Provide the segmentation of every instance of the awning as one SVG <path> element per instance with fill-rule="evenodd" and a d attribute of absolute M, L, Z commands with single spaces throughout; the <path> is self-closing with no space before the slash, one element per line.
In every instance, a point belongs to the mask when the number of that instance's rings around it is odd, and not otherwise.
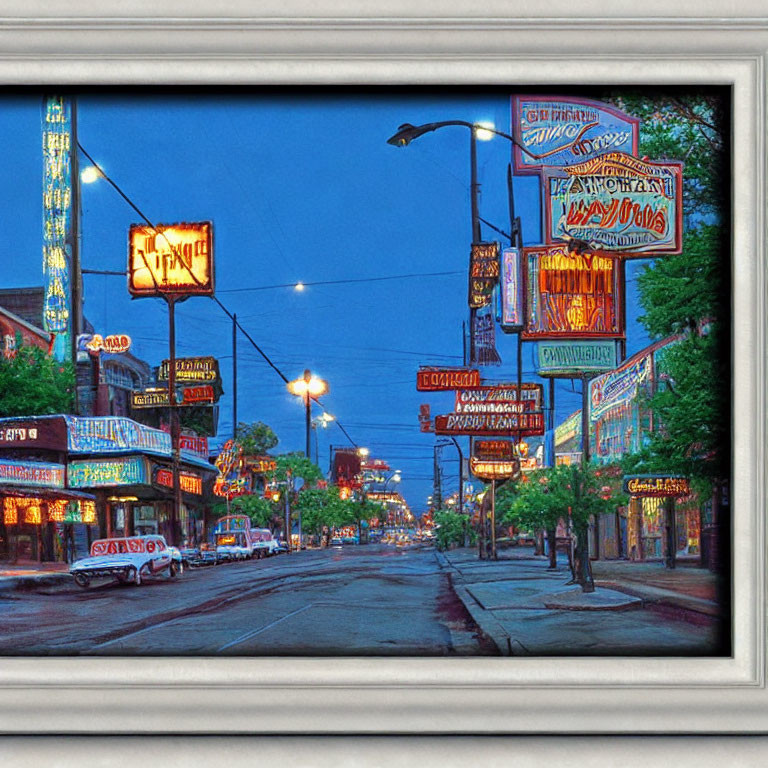
<path fill-rule="evenodd" d="M 77 501 L 80 500 L 89 500 L 93 501 L 97 498 L 93 494 L 66 489 L 59 489 L 40 487 L 24 487 L 0 485 L 0 497 L 32 498 L 47 499 L 61 499 Z"/>

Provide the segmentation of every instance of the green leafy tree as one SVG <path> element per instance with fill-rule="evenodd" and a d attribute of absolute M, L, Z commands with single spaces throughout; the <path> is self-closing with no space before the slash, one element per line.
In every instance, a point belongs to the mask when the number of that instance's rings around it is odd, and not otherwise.
<path fill-rule="evenodd" d="M 616 105 L 641 119 L 639 154 L 655 160 L 672 159 L 683 161 L 683 201 L 684 233 L 682 254 L 661 256 L 650 263 L 638 275 L 638 288 L 643 315 L 639 318 L 654 339 L 677 335 L 681 338 L 658 355 L 657 386 L 645 404 L 654 415 L 654 431 L 647 449 L 635 462 L 646 470 L 684 474 L 701 487 L 728 477 L 730 449 L 730 298 L 729 235 L 727 220 L 729 193 L 726 141 L 729 103 L 712 92 L 704 90 L 685 94 L 660 92 L 653 97 L 625 94 L 615 99 Z"/>
<path fill-rule="evenodd" d="M 75 378 L 72 363 L 57 361 L 43 350 L 32 346 L 18 346 L 15 357 L 10 359 L 0 358 L 0 417 L 72 413 L 74 409 Z M 20 335 L 17 334 L 17 345 L 21 342 Z"/>
<path fill-rule="evenodd" d="M 501 518 L 504 522 L 533 532 L 542 529 L 547 530 L 551 542 L 555 542 L 555 533 L 558 521 L 569 516 L 576 539 L 572 567 L 574 580 L 586 592 L 594 592 L 594 584 L 589 557 L 588 534 L 590 519 L 611 511 L 626 498 L 607 485 L 601 474 L 605 468 L 598 465 L 579 466 L 573 465 L 540 470 L 524 475 L 520 481 L 505 489 L 506 493 L 501 497 Z M 553 554 L 554 547 L 550 547 L 550 566 L 554 567 L 556 561 Z M 497 497 L 497 515 L 500 509 Z"/>
<path fill-rule="evenodd" d="M 260 420 L 250 424 L 243 422 L 238 423 L 236 431 L 236 440 L 242 447 L 246 456 L 254 456 L 263 455 L 276 446 L 279 441 L 277 436 L 271 428 Z"/>
<path fill-rule="evenodd" d="M 435 543 L 439 550 L 444 551 L 453 545 L 462 546 L 466 543 L 472 545 L 476 540 L 476 533 L 472 527 L 470 515 L 468 515 L 448 510 L 439 510 L 434 513 L 435 533 Z"/>

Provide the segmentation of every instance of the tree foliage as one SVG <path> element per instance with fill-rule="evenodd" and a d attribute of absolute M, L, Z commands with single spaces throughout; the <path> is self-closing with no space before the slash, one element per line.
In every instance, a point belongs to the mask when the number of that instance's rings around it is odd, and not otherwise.
<path fill-rule="evenodd" d="M 75 384 L 74 369 L 71 363 L 58 361 L 39 348 L 31 346 L 18 346 L 15 357 L 10 359 L 0 358 L 0 417 L 72 413 L 74 409 L 74 398 Z"/>
<path fill-rule="evenodd" d="M 271 428 L 261 421 L 257 421 L 250 424 L 243 422 L 239 422 L 236 429 L 236 440 L 242 447 L 246 456 L 254 456 L 263 455 L 276 446 L 279 441 L 277 436 Z"/>
<path fill-rule="evenodd" d="M 255 494 L 247 494 L 233 498 L 229 506 L 229 514 L 244 514 L 249 517 L 254 527 L 263 528 L 274 526 L 275 520 L 280 518 L 280 509 L 278 505 L 267 499 Z M 225 503 L 217 503 L 212 510 L 217 517 L 227 514 L 227 507 Z"/>
<path fill-rule="evenodd" d="M 453 545 L 463 546 L 466 540 L 471 544 L 476 540 L 476 534 L 472 527 L 471 519 L 468 515 L 448 510 L 439 510 L 434 513 L 436 547 L 441 550 L 449 549 Z"/>
<path fill-rule="evenodd" d="M 654 160 L 671 159 L 683 161 L 683 195 L 684 233 L 682 254 L 656 257 L 638 274 L 638 290 L 643 313 L 640 320 L 654 339 L 678 334 L 681 338 L 657 355 L 656 390 L 645 404 L 654 415 L 654 428 L 647 451 L 639 460 L 645 470 L 680 473 L 692 478 L 721 478 L 727 476 L 730 450 L 730 370 L 729 325 L 731 316 L 728 213 L 729 191 L 726 148 L 728 100 L 711 90 L 690 93 L 662 92 L 654 96 L 622 96 L 614 101 L 619 107 L 641 119 L 639 154 Z"/>

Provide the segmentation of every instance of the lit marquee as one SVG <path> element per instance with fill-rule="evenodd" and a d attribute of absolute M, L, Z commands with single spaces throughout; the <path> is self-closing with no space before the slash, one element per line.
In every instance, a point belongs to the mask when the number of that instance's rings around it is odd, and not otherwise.
<path fill-rule="evenodd" d="M 69 101 L 61 97 L 47 97 L 43 104 L 43 266 L 44 292 L 43 319 L 44 329 L 56 334 L 54 348 L 57 359 L 63 359 L 68 356 L 69 336 L 71 332 L 71 305 L 69 268 L 71 253 L 71 108 Z"/>

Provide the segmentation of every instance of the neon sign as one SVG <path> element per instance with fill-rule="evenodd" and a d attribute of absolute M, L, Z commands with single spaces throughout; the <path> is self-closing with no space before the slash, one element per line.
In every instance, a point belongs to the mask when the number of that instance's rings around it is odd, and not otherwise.
<path fill-rule="evenodd" d="M 518 460 L 483 460 L 472 456 L 470 459 L 470 469 L 473 475 L 481 479 L 490 480 L 501 479 L 505 479 L 513 476 L 519 472 L 520 466 Z"/>
<path fill-rule="evenodd" d="M 546 209 L 548 242 L 573 238 L 590 243 L 591 247 L 600 247 L 629 256 L 640 257 L 662 253 L 680 253 L 682 246 L 682 163 L 653 163 L 640 160 L 620 152 L 614 152 L 565 169 L 568 176 L 549 176 L 547 180 Z"/>
<path fill-rule="evenodd" d="M 179 475 L 179 486 L 181 490 L 187 493 L 197 495 L 202 495 L 202 479 L 198 474 L 182 472 Z M 173 488 L 173 472 L 165 468 L 157 468 L 155 472 L 155 482 L 159 485 L 169 488 Z"/>
<path fill-rule="evenodd" d="M 469 277 L 469 291 L 468 302 L 470 308 L 480 308 L 490 303 L 493 289 L 499 279 L 500 272 L 499 257 L 499 245 L 496 241 L 489 243 L 473 243 L 471 247 Z"/>
<path fill-rule="evenodd" d="M 473 449 L 475 458 L 481 460 L 512 460 L 514 457 L 514 443 L 507 440 L 479 440 L 474 442 Z"/>
<path fill-rule="evenodd" d="M 473 369 L 442 368 L 420 367 L 417 373 L 417 391 L 440 391 L 465 388 L 480 386 L 480 375 L 479 370 Z"/>
<path fill-rule="evenodd" d="M 156 228 L 141 225 L 131 225 L 129 235 L 129 293 L 134 297 L 171 295 L 214 295 L 214 285 L 212 238 L 212 224 L 208 222 L 161 225 Z"/>
<path fill-rule="evenodd" d="M 251 488 L 251 479 L 249 474 L 244 472 L 245 464 L 242 446 L 230 439 L 224 445 L 215 462 L 219 474 L 215 481 L 213 491 L 215 495 L 231 498 L 237 496 L 249 493 Z"/>
<path fill-rule="evenodd" d="M 68 432 L 68 450 L 75 453 L 94 453 L 123 451 L 133 449 L 146 450 L 169 454 L 171 450 L 171 439 L 169 434 L 157 429 L 151 428 L 126 418 L 118 417 L 81 417 L 65 416 Z"/>
<path fill-rule="evenodd" d="M 500 301 L 500 324 L 503 331 L 508 332 L 518 332 L 523 325 L 523 301 L 522 261 L 520 251 L 514 248 L 506 248 L 502 251 L 501 262 L 500 289 L 499 293 Z"/>
<path fill-rule="evenodd" d="M 190 358 L 176 358 L 175 382 L 215 382 L 220 378 L 218 362 L 215 357 L 194 357 Z M 159 381 L 168 381 L 170 361 L 166 358 L 160 365 L 157 377 Z"/>
<path fill-rule="evenodd" d="M 0 484 L 7 484 L 27 486 L 42 486 L 64 488 L 64 465 L 46 463 L 15 461 L 3 459 L 0 463 Z"/>
<path fill-rule="evenodd" d="M 66 359 L 69 355 L 69 337 L 71 333 L 71 303 L 69 267 L 71 259 L 71 199 L 71 144 L 72 140 L 71 107 L 70 101 L 62 97 L 46 97 L 43 103 L 43 273 L 44 286 L 43 325 L 45 330 L 56 334 L 54 349 L 57 360 Z"/>
<path fill-rule="evenodd" d="M 104 337 L 99 334 L 89 334 L 87 335 L 79 336 L 77 340 L 82 341 L 84 346 L 88 351 L 97 352 L 101 351 L 112 354 L 124 353 L 130 349 L 131 343 L 131 338 L 125 334 L 109 335 Z"/>
<path fill-rule="evenodd" d="M 540 341 L 537 345 L 538 360 L 537 374 L 541 376 L 572 378 L 586 373 L 608 371 L 616 368 L 618 363 L 616 342 L 612 341 L 588 340 L 566 340 L 562 341 Z"/>
<path fill-rule="evenodd" d="M 564 167 L 607 153 L 618 151 L 636 155 L 638 148 L 638 120 L 605 103 L 586 99 L 558 96 L 517 96 L 512 97 L 512 127 L 515 137 L 530 154 L 526 154 L 516 145 L 513 152 L 515 172 L 520 174 L 537 173 L 547 166 Z"/>
<path fill-rule="evenodd" d="M 455 413 L 435 416 L 434 423 L 435 434 L 456 435 L 455 434 L 489 436 L 508 436 L 512 433 L 523 435 L 544 435 L 544 423 L 543 412 L 532 412 L 519 414 L 461 414 Z"/>
<path fill-rule="evenodd" d="M 68 466 L 68 483 L 71 488 L 146 484 L 147 475 L 145 460 L 140 457 L 129 457 L 131 458 L 100 460 L 87 460 L 70 462 Z"/>
<path fill-rule="evenodd" d="M 641 476 L 624 476 L 624 492 L 640 498 L 678 498 L 690 495 L 690 484 L 688 479 L 684 477 L 639 475 Z"/>
<path fill-rule="evenodd" d="M 587 337 L 622 337 L 623 333 L 618 310 L 619 304 L 618 257 L 593 253 L 580 254 L 569 252 L 567 245 L 551 245 L 523 249 L 527 259 L 528 298 L 525 327 L 522 332 L 523 339 Z"/>
<path fill-rule="evenodd" d="M 604 413 L 614 406 L 628 402 L 636 396 L 639 386 L 648 380 L 650 372 L 650 357 L 646 355 L 639 359 L 630 361 L 616 370 L 593 379 L 590 383 L 590 420 L 595 421 Z"/>

